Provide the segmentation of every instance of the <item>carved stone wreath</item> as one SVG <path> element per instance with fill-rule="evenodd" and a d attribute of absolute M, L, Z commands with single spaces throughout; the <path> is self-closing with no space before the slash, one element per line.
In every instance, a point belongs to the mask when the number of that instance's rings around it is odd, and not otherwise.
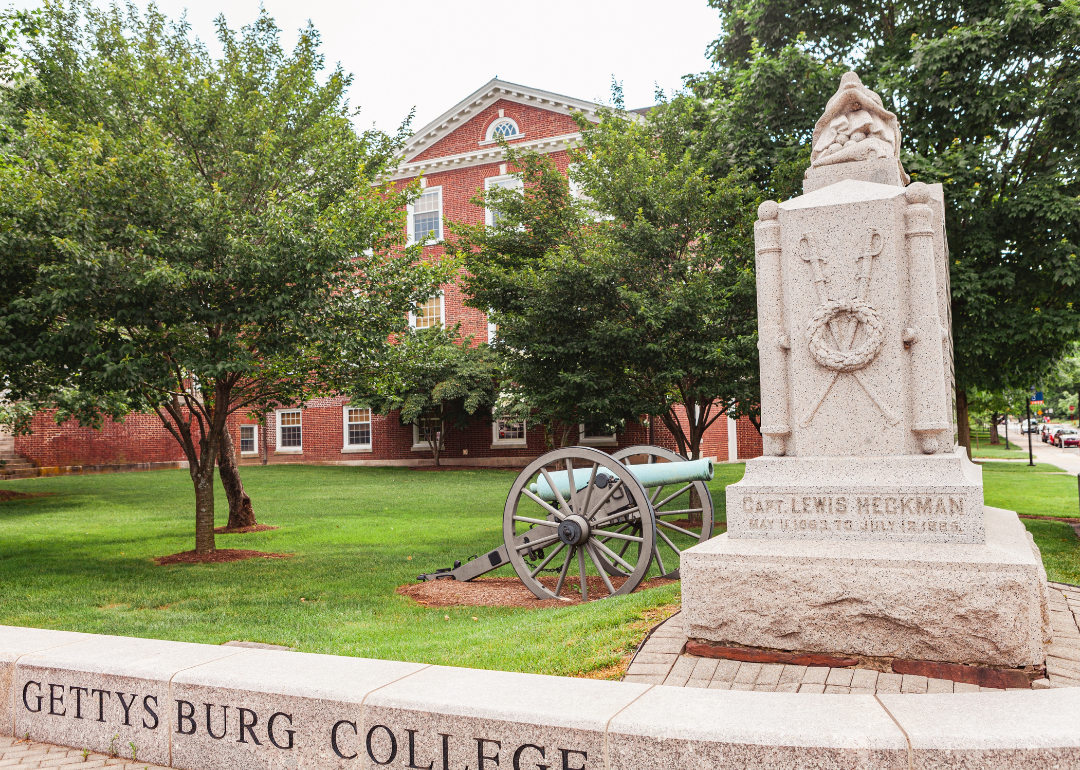
<path fill-rule="evenodd" d="M 879 354 L 884 342 L 884 331 L 882 322 L 876 310 L 862 299 L 855 298 L 841 301 L 827 300 L 819 306 L 808 322 L 809 350 L 815 361 L 824 367 L 837 372 L 852 372 L 864 368 Z M 832 322 L 841 315 L 849 316 L 865 329 L 865 335 L 862 343 L 859 347 L 844 351 L 826 346 L 825 339 Z"/>

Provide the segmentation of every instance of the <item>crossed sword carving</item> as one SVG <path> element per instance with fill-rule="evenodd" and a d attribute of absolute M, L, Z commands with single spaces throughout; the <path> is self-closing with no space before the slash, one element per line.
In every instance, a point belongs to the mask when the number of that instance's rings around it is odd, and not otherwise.
<path fill-rule="evenodd" d="M 813 274 L 815 289 L 820 305 L 828 301 L 826 279 L 821 265 L 828 260 L 821 255 L 812 232 L 807 232 L 799 242 L 800 256 L 810 264 Z M 857 298 L 865 302 L 870 282 L 873 259 L 881 254 L 884 239 L 876 229 L 868 227 L 866 247 L 859 258 L 860 268 L 857 290 Z M 860 370 L 850 372 L 872 401 L 882 413 L 890 425 L 896 425 L 900 420 L 881 400 L 872 386 L 864 377 Z M 850 323 L 846 334 L 841 333 L 834 320 L 829 320 L 829 329 L 833 341 L 841 351 L 850 350 L 859 326 L 857 321 Z M 814 402 L 813 406 L 800 421 L 801 428 L 808 427 L 817 411 L 841 373 L 833 371 Z M 847 343 L 840 347 L 842 337 Z M 874 244 L 875 236 L 878 240 L 876 250 Z M 803 247 L 804 242 L 809 247 L 809 251 Z"/>

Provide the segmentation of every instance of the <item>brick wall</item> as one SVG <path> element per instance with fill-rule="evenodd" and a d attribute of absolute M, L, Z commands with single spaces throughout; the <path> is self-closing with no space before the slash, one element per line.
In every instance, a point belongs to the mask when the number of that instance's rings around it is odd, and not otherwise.
<path fill-rule="evenodd" d="M 761 435 L 748 417 L 743 416 L 737 420 L 738 459 L 742 460 L 762 456 L 763 452 Z"/>
<path fill-rule="evenodd" d="M 15 451 L 40 466 L 92 465 L 182 461 L 186 459 L 180 447 L 155 414 L 131 414 L 121 423 L 106 419 L 100 430 L 80 426 L 73 419 L 57 425 L 54 419 L 55 411 L 40 412 L 34 417 L 31 435 L 15 437 Z"/>

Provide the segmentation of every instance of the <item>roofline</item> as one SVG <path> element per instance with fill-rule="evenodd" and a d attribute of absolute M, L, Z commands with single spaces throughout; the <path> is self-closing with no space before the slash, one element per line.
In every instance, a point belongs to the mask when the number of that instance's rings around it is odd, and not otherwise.
<path fill-rule="evenodd" d="M 433 139 L 439 138 L 444 129 L 449 129 L 465 116 L 484 108 L 490 103 L 506 98 L 525 104 L 533 103 L 546 109 L 567 114 L 573 111 L 594 115 L 602 105 L 593 102 L 516 84 L 494 78 L 480 88 L 414 133 L 405 146 L 403 157 L 407 159 L 420 153 L 429 147 Z"/>
<path fill-rule="evenodd" d="M 412 178 L 427 173 L 437 173 L 453 169 L 489 164 L 501 161 L 504 157 L 504 149 L 500 146 L 489 146 L 450 156 L 439 157 L 400 165 L 392 174 L 388 174 L 380 181 L 394 181 Z M 509 147 L 535 150 L 546 153 L 569 149 L 577 144 L 581 137 L 580 132 L 550 137 L 545 137 L 513 144 Z"/>

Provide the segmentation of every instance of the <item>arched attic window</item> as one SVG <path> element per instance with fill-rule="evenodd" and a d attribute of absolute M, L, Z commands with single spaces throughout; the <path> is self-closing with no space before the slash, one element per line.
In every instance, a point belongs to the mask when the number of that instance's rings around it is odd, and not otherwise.
<path fill-rule="evenodd" d="M 509 139 L 519 136 L 521 132 L 516 122 L 512 118 L 504 117 L 495 121 L 488 129 L 487 136 L 487 140 L 492 141 L 500 138 Z"/>

